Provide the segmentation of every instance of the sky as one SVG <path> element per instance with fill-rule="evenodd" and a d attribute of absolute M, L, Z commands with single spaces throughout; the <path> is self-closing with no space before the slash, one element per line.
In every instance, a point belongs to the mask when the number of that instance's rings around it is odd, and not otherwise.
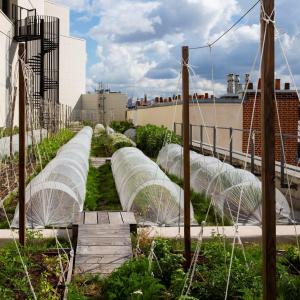
<path fill-rule="evenodd" d="M 181 46 L 186 45 L 192 47 L 206 45 L 211 42 L 228 28 L 256 2 L 256 0 L 55 0 L 71 7 L 71 35 L 87 39 L 87 90 L 93 91 L 100 81 L 109 86 L 111 90 L 126 92 L 131 97 L 143 97 L 146 93 L 149 97 L 162 96 L 169 96 L 180 93 Z M 226 90 L 226 75 L 230 73 L 239 74 L 243 82 L 245 73 L 250 73 L 253 81 L 257 80 L 260 60 L 259 49 L 260 32 L 259 19 L 259 6 L 257 6 L 239 25 L 211 48 L 195 50 L 190 50 L 190 91 L 199 93 L 206 92 L 222 95 Z M 276 38 L 276 77 L 293 84 L 284 56 L 288 59 L 296 84 L 300 84 L 300 4 L 298 0 L 276 0 L 276 27 L 278 31 Z"/>

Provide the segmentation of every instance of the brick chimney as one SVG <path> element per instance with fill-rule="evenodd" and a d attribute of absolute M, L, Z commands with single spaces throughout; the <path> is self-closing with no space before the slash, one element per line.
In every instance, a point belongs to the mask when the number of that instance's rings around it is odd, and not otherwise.
<path fill-rule="evenodd" d="M 258 90 L 262 89 L 261 88 L 261 78 L 259 78 L 258 83 Z"/>
<path fill-rule="evenodd" d="M 275 90 L 280 90 L 281 88 L 281 83 L 280 79 L 275 79 Z"/>

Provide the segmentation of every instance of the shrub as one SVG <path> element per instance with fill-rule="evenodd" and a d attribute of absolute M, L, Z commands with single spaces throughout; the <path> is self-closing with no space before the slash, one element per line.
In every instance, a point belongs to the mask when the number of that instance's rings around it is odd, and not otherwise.
<path fill-rule="evenodd" d="M 150 157 L 155 158 L 165 143 L 176 143 L 180 144 L 181 140 L 180 137 L 165 127 L 159 127 L 155 125 L 149 124 L 148 125 L 137 128 L 137 147 Z"/>
<path fill-rule="evenodd" d="M 119 149 L 125 147 L 135 147 L 136 145 L 136 144 L 124 135 L 119 133 L 113 133 L 108 136 L 108 147 L 111 154 L 112 154 Z"/>
<path fill-rule="evenodd" d="M 114 129 L 115 131 L 123 134 L 125 131 L 131 128 L 134 128 L 134 126 L 132 122 L 124 121 L 113 121 L 110 123 L 110 127 Z"/>

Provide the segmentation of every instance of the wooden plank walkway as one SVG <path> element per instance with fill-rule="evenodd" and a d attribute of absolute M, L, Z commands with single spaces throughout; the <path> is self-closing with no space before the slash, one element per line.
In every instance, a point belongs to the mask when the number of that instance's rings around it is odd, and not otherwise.
<path fill-rule="evenodd" d="M 84 212 L 80 213 L 75 217 L 73 227 L 74 228 L 77 236 L 77 242 L 75 260 L 75 274 L 86 273 L 97 273 L 103 276 L 106 276 L 112 272 L 127 260 L 132 257 L 132 249 L 130 233 L 132 230 L 136 230 L 136 221 L 133 212 L 107 212 L 101 211 L 99 212 Z"/>
<path fill-rule="evenodd" d="M 109 157 L 90 157 L 90 161 L 93 167 L 98 168 L 107 163 L 108 162 L 110 162 L 111 158 Z"/>

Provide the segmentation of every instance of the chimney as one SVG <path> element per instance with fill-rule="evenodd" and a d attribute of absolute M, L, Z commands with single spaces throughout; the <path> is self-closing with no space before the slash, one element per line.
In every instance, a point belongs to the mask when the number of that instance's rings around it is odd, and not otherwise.
<path fill-rule="evenodd" d="M 259 78 L 258 83 L 258 90 L 262 89 L 261 88 L 261 78 Z"/>
<path fill-rule="evenodd" d="M 163 101 L 163 97 L 160 97 L 160 103 L 164 102 Z"/>
<path fill-rule="evenodd" d="M 145 93 L 144 98 L 144 103 L 147 103 L 147 95 Z"/>
<path fill-rule="evenodd" d="M 234 84 L 235 94 L 237 95 L 239 93 L 240 81 L 239 75 L 235 75 L 234 80 Z"/>
<path fill-rule="evenodd" d="M 285 90 L 290 90 L 290 83 L 285 83 Z"/>
<path fill-rule="evenodd" d="M 208 99 L 209 98 L 209 94 L 207 93 L 205 93 L 205 99 Z"/>
<path fill-rule="evenodd" d="M 275 79 L 275 90 L 280 90 L 281 88 L 281 83 L 280 79 Z"/>
<path fill-rule="evenodd" d="M 227 93 L 229 94 L 233 94 L 234 92 L 234 74 L 228 74 L 227 77 Z"/>
<path fill-rule="evenodd" d="M 158 103 L 159 101 L 159 97 L 155 97 L 155 102 Z"/>
<path fill-rule="evenodd" d="M 246 87 L 248 83 L 249 85 L 250 78 L 250 74 L 245 74 L 245 85 Z"/>

